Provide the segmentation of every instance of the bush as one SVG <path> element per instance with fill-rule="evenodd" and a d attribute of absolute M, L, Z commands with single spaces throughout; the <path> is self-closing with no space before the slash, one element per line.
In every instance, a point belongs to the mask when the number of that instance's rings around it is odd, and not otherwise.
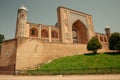
<path fill-rule="evenodd" d="M 102 46 L 97 37 L 95 36 L 88 42 L 87 46 L 87 50 L 91 51 L 90 50 L 94 52 L 92 53 L 97 53 L 97 50 L 102 48 Z"/>
<path fill-rule="evenodd" d="M 0 56 L 1 54 L 2 43 L 4 39 L 4 35 L 0 34 Z"/>
<path fill-rule="evenodd" d="M 1 45 L 4 39 L 4 35 L 0 34 L 0 43 Z"/>
<path fill-rule="evenodd" d="M 111 35 L 109 41 L 109 49 L 112 50 L 118 50 L 119 52 L 120 48 L 120 33 L 116 32 L 112 34 Z"/>

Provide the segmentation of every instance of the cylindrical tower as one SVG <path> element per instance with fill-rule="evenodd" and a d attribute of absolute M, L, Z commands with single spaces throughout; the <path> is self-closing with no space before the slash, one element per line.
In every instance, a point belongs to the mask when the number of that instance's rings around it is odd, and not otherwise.
<path fill-rule="evenodd" d="M 21 37 L 25 37 L 25 29 L 27 21 L 27 15 L 28 11 L 26 7 L 24 5 L 18 8 L 17 20 L 16 25 L 16 31 L 15 38 Z"/>
<path fill-rule="evenodd" d="M 106 34 L 108 38 L 108 40 L 111 34 L 110 28 L 111 27 L 107 26 L 105 28 L 105 34 Z"/>

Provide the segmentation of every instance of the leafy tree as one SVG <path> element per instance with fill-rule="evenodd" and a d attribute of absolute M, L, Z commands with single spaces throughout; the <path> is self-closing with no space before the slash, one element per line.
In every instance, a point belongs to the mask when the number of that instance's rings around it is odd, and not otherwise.
<path fill-rule="evenodd" d="M 0 34 L 0 43 L 1 45 L 4 39 L 4 35 Z"/>
<path fill-rule="evenodd" d="M 116 32 L 114 33 L 112 33 L 109 39 L 109 49 L 112 50 L 120 50 L 120 33 Z"/>
<path fill-rule="evenodd" d="M 117 49 L 120 53 L 120 39 L 118 43 L 116 46 Z"/>
<path fill-rule="evenodd" d="M 1 52 L 2 43 L 4 39 L 4 35 L 0 34 L 0 54 Z"/>
<path fill-rule="evenodd" d="M 94 52 L 92 53 L 97 53 L 97 50 L 102 48 L 102 46 L 97 37 L 95 36 L 88 42 L 87 46 L 87 50 L 92 51 Z"/>

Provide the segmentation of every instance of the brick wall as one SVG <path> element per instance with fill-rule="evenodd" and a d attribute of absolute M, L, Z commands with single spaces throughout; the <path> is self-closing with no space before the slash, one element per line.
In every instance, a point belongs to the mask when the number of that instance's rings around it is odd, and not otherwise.
<path fill-rule="evenodd" d="M 2 48 L 0 58 L 0 66 L 3 66 L 14 65 L 16 60 L 16 51 L 17 41 L 16 43 L 17 39 L 10 39 L 12 40 L 7 40 L 2 43 Z"/>
<path fill-rule="evenodd" d="M 2 49 L 0 57 L 0 74 L 3 74 L 1 75 L 6 74 L 7 75 L 14 74 L 15 70 L 16 54 L 17 41 L 16 43 L 17 39 L 10 39 L 12 40 L 7 40 L 2 43 Z"/>
<path fill-rule="evenodd" d="M 15 74 L 15 65 L 10 65 L 8 66 L 0 66 L 0 75 L 4 75 L 2 74 L 6 75 L 10 75 Z"/>
<path fill-rule="evenodd" d="M 19 39 L 15 39 L 4 41 L 2 45 L 2 52 L 0 58 L 0 66 L 3 66 L 16 65 L 16 70 L 22 69 L 26 69 L 35 67 L 35 65 L 41 64 L 47 62 L 48 62 L 54 59 L 61 57 L 74 55 L 86 53 L 89 53 L 89 51 L 87 51 L 86 46 L 88 45 L 84 44 L 74 44 L 58 43 L 45 43 L 41 41 L 43 40 L 36 38 L 17 38 Z M 102 44 L 103 46 L 103 48 L 97 51 L 100 52 L 109 52 L 108 45 L 109 44 Z"/>
<path fill-rule="evenodd" d="M 18 40 L 17 55 L 16 64 L 16 68 L 17 70 L 22 69 L 26 69 L 35 67 L 35 65 L 45 63 L 43 62 L 47 62 L 60 57 L 74 55 L 86 53 L 90 52 L 88 50 L 87 52 L 86 46 L 88 45 L 84 44 L 71 44 L 55 43 L 43 43 L 40 39 L 30 38 L 32 39 L 26 38 L 19 38 Z M 107 44 L 103 44 L 103 48 L 100 50 L 98 51 L 101 52 L 109 51 L 108 48 Z"/>

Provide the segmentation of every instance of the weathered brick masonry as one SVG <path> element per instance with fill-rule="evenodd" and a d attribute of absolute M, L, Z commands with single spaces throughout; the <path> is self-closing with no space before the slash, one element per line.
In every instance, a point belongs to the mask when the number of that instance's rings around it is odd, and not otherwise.
<path fill-rule="evenodd" d="M 60 6 L 60 7 L 57 8 L 58 20 L 57 22 L 54 26 L 39 24 L 28 22 L 27 18 L 28 12 L 27 8 L 25 6 L 21 6 L 18 10 L 18 12 L 16 24 L 16 31 L 15 38 L 10 40 L 7 40 L 3 42 L 1 51 L 0 60 L 0 69 L 4 69 L 3 67 L 5 67 L 5 69 L 11 71 L 12 72 L 16 72 L 13 70 L 21 70 L 30 68 L 34 68 L 35 66 L 36 65 L 44 63 L 49 62 L 54 59 L 66 56 L 76 55 L 81 54 L 88 53 L 90 52 L 86 49 L 88 41 L 94 36 L 96 35 L 103 46 L 102 49 L 99 50 L 99 52 L 107 52 L 109 51 L 108 46 L 108 40 L 110 36 L 111 32 L 110 33 L 110 28 L 108 27 L 105 28 L 105 34 L 101 33 L 95 33 L 92 19 L 92 15 L 78 11 Z"/>
<path fill-rule="evenodd" d="M 86 48 L 86 44 L 79 44 L 63 43 L 47 43 L 43 42 L 39 39 L 33 38 L 20 38 L 12 40 L 11 41 L 9 44 L 7 41 L 3 43 L 3 47 L 5 47 L 2 49 L 9 49 L 7 50 L 2 50 L 6 52 L 2 52 L 2 56 L 5 56 L 3 57 L 2 57 L 1 62 L 0 64 L 5 66 L 10 65 L 16 65 L 16 70 L 22 69 L 26 69 L 30 68 L 35 67 L 35 65 L 44 63 L 57 58 L 67 56 L 76 55 L 85 53 L 89 53 Z M 101 52 L 109 51 L 108 47 L 106 46 L 109 46 L 104 44 L 103 48 L 100 50 L 98 51 Z M 4 64 L 3 62 L 4 60 Z"/>

